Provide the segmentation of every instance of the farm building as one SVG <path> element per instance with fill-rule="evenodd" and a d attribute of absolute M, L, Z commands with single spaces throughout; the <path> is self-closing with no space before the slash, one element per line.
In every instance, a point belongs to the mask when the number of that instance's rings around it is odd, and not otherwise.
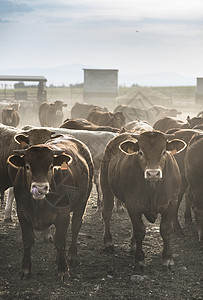
<path fill-rule="evenodd" d="M 11 90 L 6 90 L 6 87 L 0 94 L 0 101 L 33 101 L 38 103 L 39 104 L 44 101 L 46 101 L 46 84 L 47 80 L 45 77 L 41 76 L 2 76 L 4 75 L 0 76 L 0 82 L 17 82 L 19 83 L 14 85 L 15 88 Z M 36 87 L 34 92 L 33 93 L 33 89 L 26 89 L 24 85 L 24 82 L 28 82 L 39 83 Z"/>
<path fill-rule="evenodd" d="M 197 78 L 196 87 L 196 95 L 195 93 L 196 104 L 200 104 L 201 106 L 203 103 L 203 78 Z"/>
<path fill-rule="evenodd" d="M 111 106 L 112 104 L 114 107 L 115 99 L 118 95 L 118 70 L 116 69 L 83 69 L 84 71 L 84 80 L 83 101 L 86 103 L 90 103 L 94 104 Z"/>

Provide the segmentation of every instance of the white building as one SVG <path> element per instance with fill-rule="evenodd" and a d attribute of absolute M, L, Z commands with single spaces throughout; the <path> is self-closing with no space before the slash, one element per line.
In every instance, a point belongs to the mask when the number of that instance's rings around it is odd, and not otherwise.
<path fill-rule="evenodd" d="M 84 80 L 83 97 L 83 101 L 86 103 L 96 104 L 100 105 L 109 106 L 114 106 L 115 100 L 115 99 L 118 95 L 118 70 L 114 69 L 83 69 L 84 71 Z"/>

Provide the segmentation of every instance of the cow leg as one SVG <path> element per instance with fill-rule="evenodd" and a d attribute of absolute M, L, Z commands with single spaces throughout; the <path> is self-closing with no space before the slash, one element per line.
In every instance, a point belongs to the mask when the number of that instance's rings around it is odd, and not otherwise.
<path fill-rule="evenodd" d="M 184 214 L 185 222 L 185 226 L 191 227 L 192 223 L 191 206 L 193 196 L 191 190 L 189 186 L 188 187 L 185 194 L 185 209 Z"/>
<path fill-rule="evenodd" d="M 165 212 L 161 213 L 160 233 L 163 240 L 163 250 L 162 254 L 163 264 L 163 268 L 166 269 L 171 268 L 174 264 L 174 262 L 172 256 L 172 252 L 170 246 L 170 237 L 173 230 L 173 222 L 175 210 L 176 209 L 174 205 L 174 208 L 171 203 Z"/>
<path fill-rule="evenodd" d="M 7 222 L 12 222 L 12 206 L 14 199 L 14 193 L 13 188 L 9 188 L 8 191 L 8 196 L 6 202 L 5 210 L 5 214 L 4 221 Z"/>
<path fill-rule="evenodd" d="M 51 232 L 51 228 L 50 227 L 46 229 L 42 232 L 42 236 L 43 242 L 47 243 L 51 242 L 52 244 L 53 240 L 53 237 Z"/>
<path fill-rule="evenodd" d="M 178 219 L 178 215 L 179 207 L 184 196 L 185 192 L 187 188 L 188 183 L 187 182 L 185 176 L 181 176 L 181 186 L 180 190 L 178 194 L 178 202 L 177 204 L 175 216 L 173 221 L 174 231 L 176 235 L 180 237 L 184 237 L 184 234 L 181 227 Z"/>
<path fill-rule="evenodd" d="M 22 233 L 22 239 L 23 243 L 24 251 L 22 262 L 22 268 L 21 279 L 29 279 L 31 274 L 31 249 L 34 243 L 34 233 L 33 228 L 31 223 L 26 220 L 22 212 L 20 212 L 17 210 L 19 222 L 20 222 Z"/>
<path fill-rule="evenodd" d="M 71 228 L 72 234 L 72 238 L 71 243 L 69 249 L 68 256 L 68 260 L 71 265 L 75 265 L 78 263 L 77 252 L 77 241 L 79 232 L 82 225 L 82 219 L 84 212 L 85 206 L 84 208 L 73 211 Z"/>
<path fill-rule="evenodd" d="M 0 193 L 1 203 L 1 208 L 3 208 L 4 200 L 4 192 L 2 192 Z"/>
<path fill-rule="evenodd" d="M 61 279 L 63 282 L 65 278 L 65 275 L 69 275 L 69 273 L 67 261 L 65 253 L 66 243 L 66 239 L 67 231 L 70 220 L 70 211 L 68 217 L 66 213 L 65 212 L 63 217 L 61 213 L 60 215 L 56 220 L 55 225 L 55 229 L 54 242 L 57 253 L 58 269 L 58 275 Z"/>
<path fill-rule="evenodd" d="M 128 213 L 132 223 L 132 227 L 131 246 L 131 253 L 134 253 L 135 257 L 135 266 L 139 266 L 139 267 L 143 268 L 144 264 L 144 253 L 142 249 L 142 244 L 145 236 L 146 230 L 145 226 L 142 220 L 141 216 L 142 215 L 137 213 L 133 206 L 129 206 L 127 203 L 126 206 Z"/>
<path fill-rule="evenodd" d="M 178 200 L 176 208 L 176 211 L 173 222 L 174 230 L 175 234 L 180 237 L 183 237 L 184 235 L 184 233 L 183 232 L 180 224 L 178 218 L 179 207 L 182 200 L 184 194 L 183 193 L 179 193 L 178 196 Z"/>
<path fill-rule="evenodd" d="M 114 210 L 116 213 L 123 213 L 124 211 L 123 205 L 121 201 L 117 198 L 115 196 Z"/>
<path fill-rule="evenodd" d="M 105 246 L 105 250 L 109 252 L 110 251 L 111 253 L 114 249 L 111 232 L 110 231 L 110 222 L 114 205 L 114 196 L 111 191 L 110 189 L 103 191 L 102 215 L 104 223 L 104 230 L 103 241 Z"/>
<path fill-rule="evenodd" d="M 96 186 L 97 194 L 97 211 L 100 212 L 101 210 L 101 197 L 102 199 L 101 194 L 101 189 L 99 181 L 99 177 L 100 176 L 96 175 L 94 177 L 94 182 Z"/>

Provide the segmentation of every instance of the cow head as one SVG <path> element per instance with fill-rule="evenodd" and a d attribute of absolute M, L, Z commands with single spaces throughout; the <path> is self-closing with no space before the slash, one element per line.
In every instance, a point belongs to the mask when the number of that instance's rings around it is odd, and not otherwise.
<path fill-rule="evenodd" d="M 62 150 L 54 151 L 45 145 L 35 145 L 37 146 L 32 146 L 26 150 L 16 150 L 17 154 L 13 155 L 8 158 L 8 163 L 10 163 L 13 167 L 18 168 L 23 168 L 25 173 L 24 179 L 28 188 L 34 199 L 38 200 L 42 200 L 49 193 L 51 180 L 53 176 L 54 172 L 53 171 L 56 166 L 60 167 L 62 166 L 68 168 L 68 166 L 72 161 L 72 157 L 62 152 Z"/>
<path fill-rule="evenodd" d="M 5 107 L 2 111 L 2 116 L 3 124 L 7 125 L 11 125 L 13 122 L 13 118 L 15 110 L 14 108 L 10 107 Z"/>
<path fill-rule="evenodd" d="M 187 116 L 187 121 L 189 124 L 190 128 L 194 128 L 195 126 L 202 125 L 203 123 L 203 117 L 196 117 L 190 118 L 190 116 Z"/>
<path fill-rule="evenodd" d="M 56 116 L 63 116 L 63 112 L 62 111 L 63 107 L 67 107 L 67 103 L 66 105 L 63 101 L 58 100 L 52 103 L 50 103 L 50 107 L 51 107 L 55 110 Z"/>
<path fill-rule="evenodd" d="M 114 126 L 116 128 L 122 128 L 125 124 L 125 117 L 123 113 L 124 112 L 116 112 L 113 114 Z"/>
<path fill-rule="evenodd" d="M 182 114 L 182 112 L 174 108 L 168 108 L 163 112 L 163 116 L 177 117 L 177 116 Z"/>
<path fill-rule="evenodd" d="M 14 138 L 17 143 L 21 145 L 22 148 L 26 148 L 29 146 L 39 144 L 43 144 L 47 141 L 53 138 L 59 137 L 62 135 L 60 134 L 56 134 L 56 133 L 43 128 L 39 128 L 35 129 L 32 129 L 26 132 L 23 132 L 16 135 L 15 136 Z"/>
<path fill-rule="evenodd" d="M 176 139 L 169 141 L 167 139 L 172 136 L 156 131 L 151 131 L 133 135 L 137 140 L 133 141 L 134 140 L 129 140 L 122 142 L 119 146 L 120 150 L 124 152 L 125 154 L 130 155 L 137 155 L 140 162 L 141 167 L 143 171 L 144 177 L 147 180 L 154 182 L 161 179 L 163 175 L 163 171 L 165 164 L 166 158 L 169 153 L 173 154 L 177 153 L 181 151 L 186 147 L 186 143 L 180 140 Z"/>

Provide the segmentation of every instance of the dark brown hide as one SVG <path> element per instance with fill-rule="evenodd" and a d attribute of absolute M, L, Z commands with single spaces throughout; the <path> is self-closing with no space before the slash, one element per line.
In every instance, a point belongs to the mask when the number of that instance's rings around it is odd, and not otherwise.
<path fill-rule="evenodd" d="M 166 136 L 160 132 L 145 132 L 139 135 L 134 135 L 122 134 L 110 141 L 106 148 L 103 161 L 101 167 L 101 186 L 103 194 L 103 217 L 105 226 L 104 241 L 106 247 L 112 247 L 112 239 L 109 228 L 113 205 L 113 199 L 114 195 L 125 204 L 133 226 L 131 245 L 132 250 L 135 251 L 135 262 L 142 263 L 144 259 L 144 254 L 142 248 L 142 244 L 145 234 L 145 227 L 141 217 L 143 213 L 149 222 L 155 222 L 158 214 L 161 214 L 160 232 L 163 239 L 163 264 L 166 268 L 173 264 L 172 252 L 169 245 L 171 232 L 173 227 L 173 219 L 175 214 L 178 197 L 178 193 L 180 186 L 180 173 L 176 161 L 171 153 L 179 151 L 185 147 L 185 143 L 179 140 L 168 141 Z"/>
<path fill-rule="evenodd" d="M 71 118 L 82 118 L 86 119 L 88 114 L 91 109 L 96 108 L 98 110 L 104 111 L 108 112 L 108 109 L 105 107 L 101 107 L 93 104 L 81 103 L 76 102 L 71 109 Z"/>
<path fill-rule="evenodd" d="M 24 253 L 22 263 L 22 277 L 29 278 L 31 271 L 31 251 L 34 241 L 33 229 L 43 230 L 54 224 L 56 229 L 55 234 L 54 241 L 57 252 L 58 262 L 58 273 L 63 279 L 68 271 L 68 266 L 65 253 L 67 229 L 69 224 L 70 215 L 70 211 L 73 211 L 72 222 L 72 241 L 69 248 L 68 259 L 72 262 L 77 261 L 77 238 L 82 223 L 82 219 L 88 197 L 91 191 L 93 174 L 93 165 L 90 153 L 87 147 L 81 142 L 73 138 L 66 136 L 50 141 L 43 145 L 32 146 L 26 150 L 24 154 L 20 153 L 9 157 L 9 163 L 18 168 L 18 172 L 15 179 L 14 186 L 14 192 L 17 205 L 17 210 L 19 221 L 21 225 L 24 249 Z M 53 166 L 58 166 L 61 168 L 55 171 Z"/>
<path fill-rule="evenodd" d="M 103 112 L 97 110 L 97 109 L 93 109 L 88 113 L 87 120 L 97 125 L 104 126 L 108 126 L 116 128 L 120 128 L 119 129 L 125 125 L 125 117 L 123 113 L 121 112 L 112 113 L 110 112 Z"/>
<path fill-rule="evenodd" d="M 203 244 L 203 188 L 202 190 L 203 182 L 203 155 L 202 157 L 203 149 L 203 135 L 200 134 L 193 137 L 190 142 L 186 152 L 185 159 L 185 168 L 186 178 L 188 183 L 188 187 L 189 191 L 187 191 L 187 200 L 192 208 L 195 216 L 198 234 L 200 244 Z"/>
<path fill-rule="evenodd" d="M 60 127 L 61 128 L 72 129 L 81 130 L 98 131 L 118 132 L 119 132 L 119 129 L 114 128 L 109 126 L 98 126 L 84 119 L 68 119 L 70 120 L 66 120 Z"/>
<path fill-rule="evenodd" d="M 63 107 L 67 107 L 67 104 L 63 104 L 65 103 L 62 101 L 57 100 L 56 102 L 50 103 L 45 102 L 41 103 L 40 107 L 39 108 L 39 119 L 41 126 L 46 127 L 57 127 L 61 125 L 63 120 Z"/>
<path fill-rule="evenodd" d="M 162 132 L 166 132 L 171 129 L 174 128 L 181 128 L 185 123 L 181 120 L 176 119 L 171 117 L 166 117 L 162 118 L 158 120 L 154 123 L 153 128 L 156 130 L 158 130 Z"/>

